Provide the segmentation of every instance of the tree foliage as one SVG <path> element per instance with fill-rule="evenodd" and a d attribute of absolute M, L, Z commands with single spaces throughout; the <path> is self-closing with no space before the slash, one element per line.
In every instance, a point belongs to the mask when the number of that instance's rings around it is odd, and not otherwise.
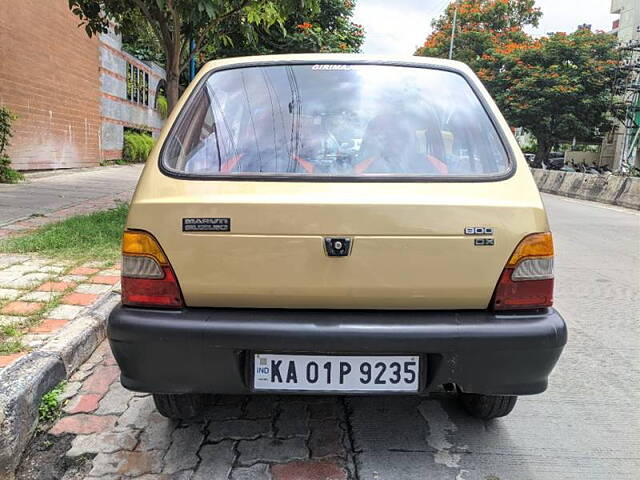
<path fill-rule="evenodd" d="M 485 53 L 508 45 L 519 44 L 528 42 L 529 37 L 523 29 L 528 26 L 537 26 L 542 14 L 539 8 L 535 8 L 535 0 L 463 0 L 458 3 L 454 55 L 454 59 L 464 62 L 476 69 Z M 441 16 L 432 22 L 433 31 L 427 38 L 423 45 L 416 51 L 416 55 L 446 58 L 448 56 L 453 25 L 455 2 L 451 2 Z"/>
<path fill-rule="evenodd" d="M 355 6 L 355 0 L 319 0 L 318 9 L 300 9 L 290 13 L 283 23 L 269 26 L 263 25 L 242 24 L 237 18 L 231 19 L 222 26 L 227 36 L 211 38 L 200 60 L 206 60 L 233 56 L 290 53 L 338 52 L 355 53 L 359 51 L 364 40 L 364 31 L 362 26 L 351 22 Z"/>
<path fill-rule="evenodd" d="M 174 106 L 179 96 L 179 76 L 187 67 L 191 58 L 204 50 L 210 37 L 220 32 L 221 23 L 239 16 L 244 23 L 268 27 L 282 23 L 287 13 L 303 6 L 312 9 L 318 0 L 288 0 L 69 0 L 69 7 L 81 20 L 88 35 L 108 32 L 110 20 L 119 24 L 128 19 L 144 19 L 163 50 L 167 75 L 167 97 L 170 109 Z M 193 39 L 196 48 L 190 50 L 189 45 Z"/>
<path fill-rule="evenodd" d="M 537 160 L 545 160 L 553 146 L 563 140 L 595 141 L 611 127 L 607 113 L 611 100 L 611 91 L 617 64 L 616 42 L 614 37 L 605 33 L 580 29 L 571 34 L 557 33 L 523 44 L 498 49 L 486 55 L 484 61 L 493 67 L 479 69 L 479 75 L 486 81 L 510 123 L 527 129 L 536 137 L 539 147 Z M 496 70 L 499 65 L 498 74 L 488 73 Z"/>
<path fill-rule="evenodd" d="M 166 60 L 163 48 L 149 23 L 139 11 L 133 10 L 125 17 L 120 19 L 119 30 L 122 36 L 123 49 L 127 52 L 143 60 L 153 61 L 160 65 L 164 65 Z"/>
<path fill-rule="evenodd" d="M 358 53 L 366 36 L 363 27 L 352 21 L 356 1 L 348 0 L 318 0 L 318 8 L 303 8 L 290 12 L 283 21 L 270 26 L 249 24 L 239 15 L 221 22 L 219 29 L 207 39 L 205 48 L 197 55 L 199 65 L 211 59 L 248 55 L 262 55 L 266 54 L 331 52 Z M 124 47 L 129 53 L 146 60 L 152 60 L 160 64 L 164 64 L 164 55 L 160 45 L 146 22 L 133 16 L 123 20 L 120 29 L 122 33 Z M 185 84 L 189 79 L 183 74 L 180 81 Z"/>
<path fill-rule="evenodd" d="M 553 146 L 562 140 L 595 140 L 608 127 L 607 112 L 611 97 L 610 91 L 616 64 L 615 40 L 611 35 L 582 28 L 571 34 L 555 33 L 535 40 L 524 31 L 525 27 L 537 25 L 542 13 L 533 0 L 462 0 L 459 5 L 453 58 L 467 63 L 483 81 L 507 118 L 511 125 L 525 128 L 535 136 L 538 144 L 537 160 L 546 159 Z M 448 57 L 453 21 L 454 4 L 450 3 L 442 16 L 433 22 L 433 31 L 422 46 L 416 51 L 417 55 Z"/>

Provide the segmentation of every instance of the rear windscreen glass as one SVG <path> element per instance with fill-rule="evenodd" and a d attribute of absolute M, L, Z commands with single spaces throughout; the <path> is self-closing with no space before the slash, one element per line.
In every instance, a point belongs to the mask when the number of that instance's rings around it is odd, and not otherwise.
<path fill-rule="evenodd" d="M 227 175 L 266 175 L 350 177 L 355 176 L 484 176 L 504 174 L 509 168 L 508 157 L 496 131 L 481 103 L 465 79 L 456 73 L 434 69 L 376 65 L 318 65 L 286 65 L 246 67 L 214 72 L 195 91 L 178 118 L 163 148 L 161 161 L 167 170 L 196 177 Z"/>

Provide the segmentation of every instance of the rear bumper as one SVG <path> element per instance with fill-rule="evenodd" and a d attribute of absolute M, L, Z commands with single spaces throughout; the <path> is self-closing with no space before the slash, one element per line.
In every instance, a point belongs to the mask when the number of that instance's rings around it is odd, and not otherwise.
<path fill-rule="evenodd" d="M 445 383 L 455 383 L 465 391 L 475 393 L 520 395 L 540 393 L 546 389 L 548 377 L 556 363 L 567 340 L 566 324 L 555 309 L 532 313 L 496 315 L 486 311 L 370 311 L 324 310 L 216 309 L 191 308 L 175 311 L 130 308 L 117 306 L 108 319 L 108 338 L 115 357 L 122 371 L 121 380 L 125 387 L 133 390 L 156 393 L 207 393 L 238 394 L 251 393 L 252 352 L 371 354 L 419 354 L 426 368 L 421 368 L 420 392 L 428 392 Z"/>

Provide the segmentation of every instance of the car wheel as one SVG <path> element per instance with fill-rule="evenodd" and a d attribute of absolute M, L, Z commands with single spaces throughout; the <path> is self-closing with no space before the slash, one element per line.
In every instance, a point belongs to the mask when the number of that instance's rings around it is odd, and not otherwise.
<path fill-rule="evenodd" d="M 490 395 L 467 393 L 459 391 L 458 396 L 465 410 L 472 416 L 479 419 L 487 420 L 505 416 L 509 414 L 515 406 L 517 400 L 517 396 L 496 395 Z"/>
<path fill-rule="evenodd" d="M 154 402 L 160 414 L 168 418 L 179 420 L 187 420 L 192 419 L 201 415 L 205 409 L 207 396 L 202 394 L 153 394 Z"/>

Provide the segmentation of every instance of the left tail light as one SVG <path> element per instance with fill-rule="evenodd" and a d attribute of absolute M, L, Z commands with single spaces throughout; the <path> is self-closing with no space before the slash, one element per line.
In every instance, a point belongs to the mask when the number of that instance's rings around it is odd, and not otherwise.
<path fill-rule="evenodd" d="M 553 290 L 554 286 L 553 267 L 554 252 L 552 236 L 550 232 L 529 234 L 518 245 L 504 268 L 494 292 L 492 308 L 497 311 L 543 308 L 553 306 Z"/>
<path fill-rule="evenodd" d="M 149 232 L 129 230 L 124 232 L 122 246 L 122 305 L 133 306 L 171 308 L 182 308 L 184 304 L 180 288 L 173 270 L 167 258 L 158 242 Z"/>

